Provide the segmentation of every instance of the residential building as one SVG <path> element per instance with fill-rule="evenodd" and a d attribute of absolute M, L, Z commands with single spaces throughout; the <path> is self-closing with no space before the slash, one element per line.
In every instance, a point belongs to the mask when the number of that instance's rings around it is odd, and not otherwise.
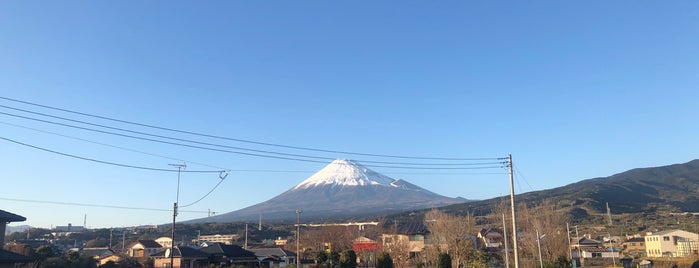
<path fill-rule="evenodd" d="M 487 229 L 483 229 L 476 235 L 486 249 L 490 249 L 499 248 L 503 246 L 503 237 L 501 229 L 495 228 L 489 228 Z"/>
<path fill-rule="evenodd" d="M 138 240 L 133 243 L 128 247 L 127 254 L 129 257 L 136 258 L 140 258 L 142 259 L 157 253 L 163 250 L 162 245 L 158 243 L 154 240 Z"/>
<path fill-rule="evenodd" d="M 371 264 L 374 264 L 376 260 L 376 253 L 381 249 L 380 244 L 376 241 L 363 236 L 362 236 L 352 241 L 352 248 L 355 252 L 359 260 L 360 267 L 367 267 Z"/>
<path fill-rule="evenodd" d="M 641 256 L 645 255 L 646 250 L 645 243 L 645 239 L 642 237 L 633 237 L 628 239 L 624 242 L 622 244 L 623 251 L 627 254 L 637 256 Z"/>
<path fill-rule="evenodd" d="M 156 242 L 162 246 L 162 248 L 168 248 L 172 246 L 172 238 L 170 237 L 160 237 L 156 239 L 155 238 L 155 243 Z"/>
<path fill-rule="evenodd" d="M 239 246 L 235 245 L 229 245 L 221 243 L 212 243 L 212 244 L 201 249 L 201 251 L 208 253 L 210 258 L 210 263 L 214 265 L 219 265 L 224 267 L 233 266 L 254 266 L 259 263 L 257 257 L 254 252 L 246 250 Z"/>
<path fill-rule="evenodd" d="M 52 231 L 52 235 L 55 237 L 65 237 L 70 235 L 74 233 L 82 233 L 86 231 L 87 229 L 83 226 L 74 226 L 70 223 L 66 226 L 56 226 Z"/>
<path fill-rule="evenodd" d="M 2 210 L 0 210 L 0 268 L 11 267 L 15 268 L 22 267 L 29 267 L 33 259 L 27 256 L 13 252 L 5 250 L 3 248 L 5 242 L 5 238 L 6 224 L 12 222 L 19 222 L 27 220 L 25 217 Z"/>
<path fill-rule="evenodd" d="M 293 252 L 282 249 L 282 248 L 275 247 L 273 248 L 261 248 L 247 249 L 253 252 L 257 257 L 260 268 L 264 268 L 283 267 L 289 265 L 294 265 L 296 261 L 296 254 Z"/>
<path fill-rule="evenodd" d="M 699 255 L 699 236 L 698 234 L 680 230 L 669 230 L 656 233 L 648 234 L 645 237 L 646 255 L 649 257 L 689 257 Z"/>
<path fill-rule="evenodd" d="M 405 245 L 410 253 L 410 257 L 413 258 L 419 255 L 422 250 L 424 249 L 429 232 L 426 226 L 421 222 L 408 222 L 396 226 L 396 232 L 391 234 L 382 234 L 382 247 L 385 249 L 389 249 L 393 247 L 401 247 Z"/>
<path fill-rule="evenodd" d="M 209 258 L 209 254 L 199 249 L 187 246 L 176 246 L 173 248 L 169 248 L 164 251 L 161 251 L 150 256 L 154 258 L 154 267 L 167 267 L 178 268 L 182 267 L 193 268 L 204 268 L 209 267 L 210 263 Z M 173 264 L 170 266 L 171 260 Z M 171 259 L 171 253 L 173 254 Z"/>
<path fill-rule="evenodd" d="M 234 241 L 238 239 L 240 235 L 236 234 L 226 234 L 222 235 L 220 234 L 217 234 L 213 235 L 201 235 L 197 237 L 198 241 L 196 242 L 202 242 L 204 241 L 216 243 L 222 243 L 228 245 L 232 245 Z"/>

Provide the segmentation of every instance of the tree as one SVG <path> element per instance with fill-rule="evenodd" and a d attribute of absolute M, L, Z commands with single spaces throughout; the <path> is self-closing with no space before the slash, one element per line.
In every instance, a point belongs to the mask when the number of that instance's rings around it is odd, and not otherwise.
<path fill-rule="evenodd" d="M 103 247 L 107 246 L 108 242 L 107 239 L 103 238 L 96 238 L 86 242 L 85 247 L 91 248 L 98 247 Z"/>
<path fill-rule="evenodd" d="M 517 221 L 519 234 L 527 234 L 518 238 L 520 259 L 523 263 L 527 260 L 534 262 L 538 257 L 539 248 L 537 241 L 536 233 L 539 233 L 539 241 L 541 249 L 542 260 L 545 266 L 551 266 L 555 264 L 560 257 L 567 258 L 569 245 L 568 236 L 566 228 L 567 216 L 563 210 L 557 208 L 546 199 L 540 203 L 528 207 L 526 203 L 520 203 L 517 210 L 518 216 Z"/>
<path fill-rule="evenodd" d="M 328 254 L 324 251 L 320 251 L 316 253 L 315 261 L 319 264 L 323 264 L 327 262 L 328 260 Z"/>
<path fill-rule="evenodd" d="M 356 263 L 357 256 L 354 250 L 345 250 L 340 253 L 339 263 L 340 267 L 341 268 L 356 268 L 357 266 L 357 261 Z"/>
<path fill-rule="evenodd" d="M 447 253 L 440 253 L 438 259 L 437 264 L 437 268 L 451 268 L 452 266 L 451 256 Z"/>
<path fill-rule="evenodd" d="M 475 228 L 475 221 L 473 216 L 470 212 L 464 217 L 447 214 L 437 209 L 433 209 L 425 214 L 425 223 L 429 230 L 432 236 L 432 246 L 436 248 L 438 252 L 445 252 L 449 254 L 457 267 L 461 266 L 467 261 L 467 257 L 476 249 L 475 240 L 472 234 Z"/>
<path fill-rule="evenodd" d="M 377 267 L 375 268 L 394 268 L 394 264 L 392 259 L 389 253 L 385 252 L 381 252 L 377 257 Z"/>

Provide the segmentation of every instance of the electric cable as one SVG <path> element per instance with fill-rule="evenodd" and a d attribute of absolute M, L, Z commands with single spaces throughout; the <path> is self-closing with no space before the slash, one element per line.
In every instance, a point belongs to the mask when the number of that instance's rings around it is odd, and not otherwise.
<path fill-rule="evenodd" d="M 291 157 L 296 157 L 325 160 L 330 162 L 336 158 L 304 155 L 254 149 L 242 147 L 224 145 L 166 136 L 137 131 L 88 122 L 57 116 L 27 110 L 3 105 L 0 105 L 0 107 L 13 110 L 71 122 L 119 131 L 153 137 L 172 140 L 182 142 L 240 150 L 258 153 L 281 155 Z M 25 116 L 1 112 L 0 114 L 47 123 L 86 130 L 132 138 L 141 139 L 157 142 L 164 142 L 152 139 L 122 134 L 106 131 L 72 125 Z M 360 160 L 365 163 L 396 165 L 442 166 L 465 166 L 489 164 L 494 164 L 494 162 L 468 163 L 415 163 Z M 180 143 L 165 142 L 174 145 L 186 146 Z M 497 160 L 494 158 L 488 160 Z M 202 148 L 197 146 L 196 148 Z"/>
<path fill-rule="evenodd" d="M 116 166 L 128 168 L 138 169 L 145 170 L 167 172 L 176 172 L 199 173 L 219 173 L 223 171 L 199 170 L 191 170 L 181 171 L 174 169 L 167 169 L 147 167 L 123 164 L 90 158 L 69 154 L 36 146 L 11 139 L 3 137 L 0 137 L 0 139 L 20 145 L 60 155 L 87 161 Z"/>
<path fill-rule="evenodd" d="M 109 144 L 86 139 L 81 138 L 58 133 L 39 129 L 34 128 L 0 121 L 0 124 L 3 124 L 15 127 L 34 131 L 53 135 L 85 142 L 99 145 L 118 149 L 142 154 L 152 156 L 159 157 L 165 159 L 183 162 L 219 169 L 224 170 L 230 170 L 232 169 L 221 167 L 215 166 L 197 162 L 156 154 L 134 149 Z"/>
<path fill-rule="evenodd" d="M 52 124 L 79 129 L 124 137 L 143 140 L 160 143 L 180 146 L 199 149 L 229 153 L 252 156 L 285 160 L 300 161 L 304 162 L 321 163 L 326 164 L 326 161 L 322 161 L 306 159 L 259 154 L 213 148 L 194 145 L 171 142 L 147 138 L 129 135 L 94 129 L 57 122 L 50 121 L 42 119 L 35 118 L 19 115 L 0 112 L 1 114 L 36 121 Z M 441 170 L 484 169 L 497 168 L 496 164 L 502 164 L 502 162 L 490 162 L 486 163 L 469 163 L 475 165 L 485 165 L 480 167 L 411 167 L 399 166 L 377 165 L 363 165 L 369 167 L 395 168 L 398 169 L 430 169 Z M 325 160 L 334 160 L 334 158 L 328 158 Z"/>
<path fill-rule="evenodd" d="M 486 160 L 503 160 L 500 158 L 459 158 L 437 157 L 405 156 L 398 155 L 378 154 L 322 149 L 306 147 L 279 144 L 240 139 L 226 137 L 176 129 L 140 123 L 97 115 L 65 109 L 11 98 L 0 96 L 0 99 L 48 109 L 85 116 L 99 119 L 151 128 L 173 132 L 198 136 L 226 140 L 253 144 L 278 147 L 301 150 L 340 154 L 356 155 L 376 157 L 411 159 L 434 160 L 463 161 Z"/>
<path fill-rule="evenodd" d="M 76 206 L 89 207 L 110 208 L 117 209 L 140 210 L 152 211 L 167 212 L 172 212 L 172 210 L 170 209 L 147 208 L 141 207 L 116 206 L 112 205 L 107 205 L 84 203 L 79 203 L 56 201 L 38 200 L 24 199 L 10 198 L 0 197 L 0 200 L 20 202 L 36 203 L 43 204 L 52 204 L 57 205 Z M 209 211 L 184 210 L 183 210 L 179 212 L 202 213 L 209 213 Z"/>

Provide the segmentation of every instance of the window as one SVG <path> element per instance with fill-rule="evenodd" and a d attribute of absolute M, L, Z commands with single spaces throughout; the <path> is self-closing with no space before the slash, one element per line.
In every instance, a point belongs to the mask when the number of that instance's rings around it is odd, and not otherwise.
<path fill-rule="evenodd" d="M 600 252 L 593 252 L 592 255 L 593 258 L 600 258 L 602 257 L 602 253 Z"/>
<path fill-rule="evenodd" d="M 670 240 L 669 236 L 664 236 L 663 239 L 663 241 L 670 241 Z"/>
<path fill-rule="evenodd" d="M 410 235 L 409 237 L 409 241 L 422 241 L 424 240 L 424 236 L 422 235 Z"/>

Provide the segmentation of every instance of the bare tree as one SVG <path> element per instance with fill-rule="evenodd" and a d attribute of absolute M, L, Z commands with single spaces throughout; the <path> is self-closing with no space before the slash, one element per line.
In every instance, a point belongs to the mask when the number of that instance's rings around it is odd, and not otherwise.
<path fill-rule="evenodd" d="M 546 200 L 539 204 L 530 206 L 522 202 L 518 207 L 518 240 L 520 252 L 521 267 L 539 267 L 539 243 L 541 250 L 541 257 L 544 264 L 552 264 L 560 257 L 567 257 L 569 245 L 566 223 L 568 218 L 564 210 L 558 209 L 550 202 Z"/>
<path fill-rule="evenodd" d="M 466 264 L 468 256 L 472 254 L 477 248 L 475 237 L 472 235 L 475 230 L 475 221 L 473 215 L 469 212 L 465 217 L 461 217 L 447 214 L 437 209 L 433 209 L 425 214 L 425 221 L 430 231 L 431 237 L 431 244 L 439 252 L 448 253 L 452 258 L 454 267 L 459 267 Z"/>

